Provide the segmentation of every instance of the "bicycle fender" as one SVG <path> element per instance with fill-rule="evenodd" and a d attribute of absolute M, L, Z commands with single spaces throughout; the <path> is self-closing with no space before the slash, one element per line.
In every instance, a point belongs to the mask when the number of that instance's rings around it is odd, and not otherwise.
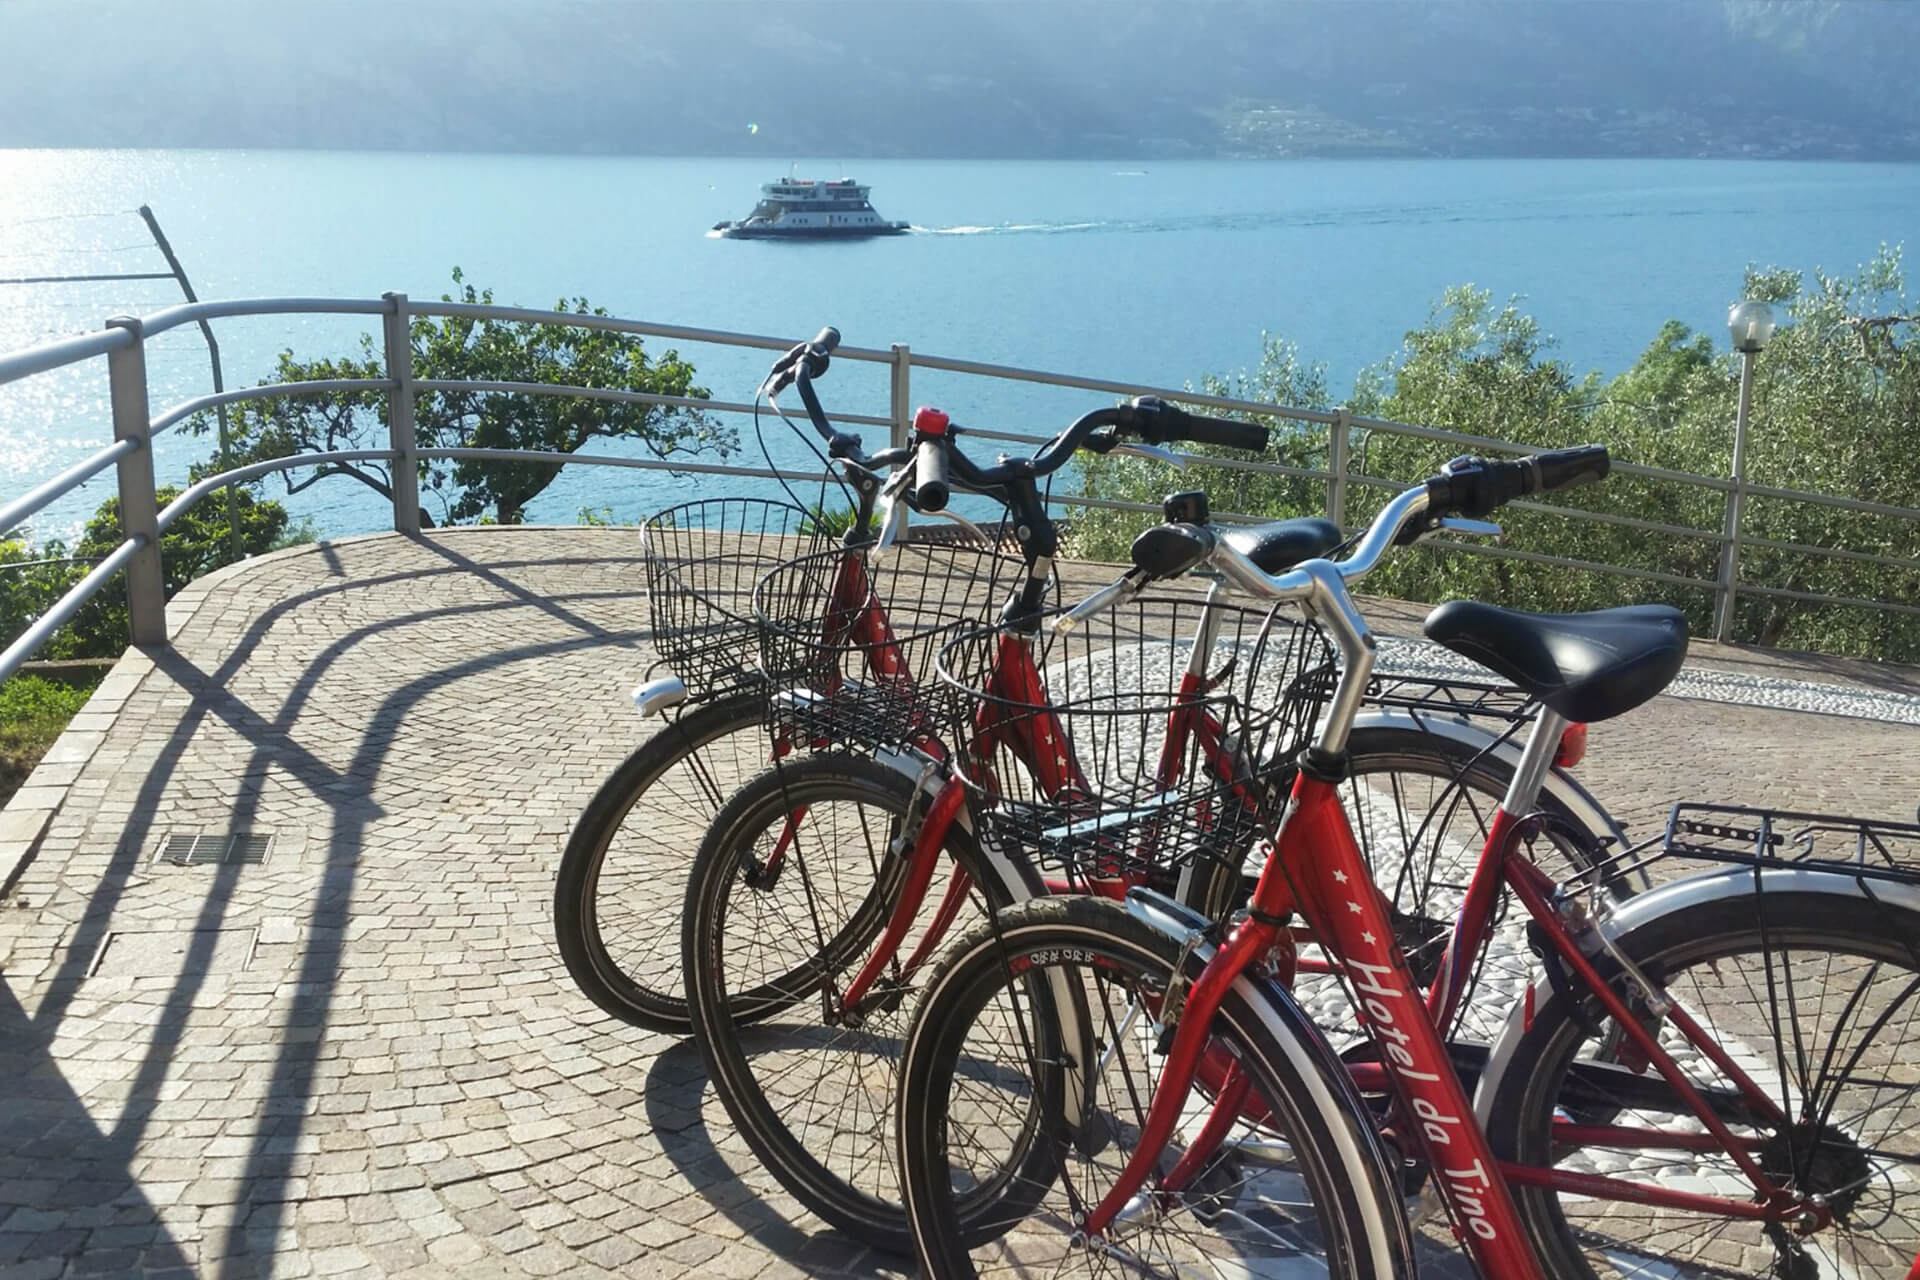
<path fill-rule="evenodd" d="M 1355 730 L 1368 726 L 1401 729 L 1444 737 L 1477 753 L 1496 743 L 1488 754 L 1513 768 L 1518 767 L 1525 745 L 1523 736 L 1499 741 L 1500 735 L 1481 723 L 1465 717 L 1417 713 L 1401 708 L 1386 707 L 1366 710 L 1355 720 Z M 1593 835 L 1615 839 L 1618 848 L 1629 847 L 1625 830 L 1584 786 L 1563 769 L 1551 768 L 1546 775 L 1542 789 Z"/>
<path fill-rule="evenodd" d="M 1234 988 L 1281 1047 L 1307 1088 L 1306 1104 L 1324 1115 L 1341 1117 L 1334 1134 L 1347 1159 L 1363 1161 L 1374 1170 L 1380 1187 L 1399 1187 L 1398 1161 L 1389 1155 L 1371 1119 L 1371 1114 L 1346 1065 L 1338 1058 L 1313 1020 L 1301 1009 L 1291 992 L 1272 978 L 1249 972 L 1236 979 Z M 1386 1213 L 1369 1197 L 1358 1197 L 1366 1215 L 1365 1233 L 1375 1258 L 1393 1260 L 1384 1273 L 1408 1278 L 1417 1274 L 1408 1217 L 1397 1203 Z M 1196 930 L 1208 930 L 1212 924 L 1204 915 L 1154 891 L 1137 888 L 1129 892 L 1125 906 L 1130 914 L 1183 948 Z M 1202 940 L 1189 949 L 1187 978 L 1196 979 L 1217 950 L 1212 940 Z"/>
<path fill-rule="evenodd" d="M 1784 893 L 1834 895 L 1865 904 L 1888 904 L 1920 915 L 1920 885 L 1852 874 L 1840 869 L 1785 864 L 1757 870 L 1747 864 L 1688 876 L 1616 903 L 1601 926 L 1617 941 L 1669 913 L 1728 898 Z M 1516 1003 L 1491 1050 L 1475 1096 L 1476 1115 L 1483 1127 L 1490 1121 L 1490 1108 L 1520 1040 L 1528 1028 L 1532 1011 L 1542 1007 L 1556 992 L 1548 976 L 1538 977 L 1526 997 Z"/>

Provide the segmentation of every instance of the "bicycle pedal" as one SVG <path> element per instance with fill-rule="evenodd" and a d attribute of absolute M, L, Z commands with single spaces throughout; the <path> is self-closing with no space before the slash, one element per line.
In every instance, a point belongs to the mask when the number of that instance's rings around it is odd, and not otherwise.
<path fill-rule="evenodd" d="M 1180 1192 L 1181 1198 L 1203 1222 L 1211 1223 L 1230 1211 L 1237 1201 L 1240 1188 L 1245 1182 L 1244 1162 L 1235 1152 L 1222 1150 L 1211 1157 Z"/>

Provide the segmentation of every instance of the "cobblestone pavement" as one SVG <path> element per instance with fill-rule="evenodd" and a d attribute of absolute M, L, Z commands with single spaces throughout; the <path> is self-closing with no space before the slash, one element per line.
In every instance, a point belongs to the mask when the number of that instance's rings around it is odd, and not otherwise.
<path fill-rule="evenodd" d="M 214 1276 L 703 1274 L 718 1277 L 880 1274 L 889 1268 L 796 1211 L 729 1131 L 689 1045 L 612 1022 L 572 990 L 550 940 L 552 873 L 572 822 L 601 779 L 644 735 L 625 697 L 647 661 L 638 541 L 631 530 L 458 530 L 411 542 L 387 535 L 294 550 L 200 581 L 172 604 L 173 650 L 124 660 L 0 822 L 0 1280 L 95 1272 Z M 1912 725 L 1664 697 L 1642 713 L 1595 728 L 1584 780 L 1628 822 L 1651 833 L 1676 797 L 1818 807 L 1907 818 L 1918 799 Z M 1704 648 L 1706 665 L 1911 692 L 1910 675 Z M 272 834 L 265 862 L 179 866 L 154 860 L 165 841 L 233 831 Z"/>

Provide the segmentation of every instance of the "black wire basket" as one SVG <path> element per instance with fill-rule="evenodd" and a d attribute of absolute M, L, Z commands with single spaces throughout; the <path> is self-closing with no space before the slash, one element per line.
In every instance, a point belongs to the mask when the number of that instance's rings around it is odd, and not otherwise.
<path fill-rule="evenodd" d="M 879 553 L 841 548 L 801 556 L 769 572 L 753 591 L 762 670 L 777 692 L 769 704 L 777 722 L 799 729 L 816 744 L 836 743 L 866 748 L 930 744 L 953 719 L 956 691 L 934 677 L 934 655 L 945 642 L 994 618 L 1028 575 L 1023 559 L 975 544 L 909 542 Z"/>
<path fill-rule="evenodd" d="M 1205 857 L 1239 867 L 1255 839 L 1269 833 L 1286 799 L 1273 786 L 1310 734 L 1326 700 L 1335 653 L 1320 629 L 1274 609 L 1215 604 L 1192 598 L 1141 597 L 1066 630 L 1047 629 L 1030 642 L 1042 689 L 1013 688 L 999 628 L 977 628 L 945 645 L 938 659 L 941 679 L 962 694 L 949 739 L 963 744 L 963 772 L 974 789 L 975 818 L 984 835 L 1023 850 L 1044 872 L 1063 872 L 1072 879 L 1151 878 Z M 1211 632 L 1198 663 L 1193 662 L 1203 620 L 1211 614 Z M 1182 727 L 1182 744 L 1174 747 L 1173 727 Z"/>
<path fill-rule="evenodd" d="M 830 538 L 813 515 L 795 504 L 752 498 L 716 498 L 678 505 L 658 512 L 642 525 L 653 643 L 663 666 L 680 679 L 695 699 L 713 698 L 759 681 L 758 623 L 752 609 L 752 588 L 765 574 L 793 557 L 819 550 Z"/>

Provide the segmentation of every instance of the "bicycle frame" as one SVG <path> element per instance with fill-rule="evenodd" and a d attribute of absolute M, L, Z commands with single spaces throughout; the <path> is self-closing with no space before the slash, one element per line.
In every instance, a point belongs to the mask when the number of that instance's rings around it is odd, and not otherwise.
<path fill-rule="evenodd" d="M 1197 1141 L 1217 1145 L 1241 1112 L 1240 1088 L 1208 1055 L 1214 1019 L 1230 986 L 1254 965 L 1289 975 L 1296 965 L 1294 919 L 1302 919 L 1354 995 L 1356 1018 L 1379 1050 L 1379 1063 L 1362 1068 L 1391 1099 L 1388 1131 L 1428 1162 L 1441 1202 L 1481 1274 L 1504 1280 L 1535 1280 L 1543 1273 L 1516 1211 L 1510 1185 L 1549 1187 L 1587 1196 L 1769 1222 L 1783 1231 L 1808 1236 L 1833 1221 L 1825 1205 L 1784 1191 L 1760 1168 L 1754 1143 L 1737 1137 L 1582 947 L 1550 893 L 1551 885 L 1518 850 L 1567 721 L 1543 708 L 1489 835 L 1431 997 L 1422 999 L 1335 789 L 1345 775 L 1348 738 L 1371 675 L 1376 644 L 1346 585 L 1369 571 L 1409 526 L 1427 514 L 1433 489 L 1422 485 L 1404 492 L 1385 506 L 1347 562 L 1311 561 L 1284 575 L 1270 576 L 1229 547 L 1216 544 L 1207 557 L 1222 578 L 1265 600 L 1299 600 L 1338 640 L 1346 665 L 1315 744 L 1307 750 L 1248 908 L 1192 983 L 1159 998 L 1174 1020 L 1164 1064 L 1133 1153 L 1119 1176 L 1077 1229 L 1083 1242 L 1102 1237 L 1152 1177 L 1197 1081 L 1213 1102 Z M 1615 1140 L 1645 1148 L 1724 1151 L 1752 1185 L 1754 1196 L 1743 1201 L 1495 1160 L 1439 1030 L 1464 996 L 1465 980 L 1489 939 L 1494 906 L 1503 885 L 1522 903 L 1556 959 L 1622 1029 L 1635 1063 L 1655 1068 L 1670 1092 L 1661 1103 L 1698 1121 L 1705 1135 L 1555 1121 L 1554 1133 L 1569 1142 Z M 1770 1126 L 1786 1122 L 1783 1112 L 1686 1010 L 1673 1002 L 1600 934 L 1582 931 L 1606 951 L 1649 1015 L 1675 1028 L 1728 1082 L 1714 1097 Z M 1190 1149 L 1153 1191 L 1164 1203 L 1212 1153 Z M 1917 1258 L 1908 1279 L 1920 1278 Z"/>
<path fill-rule="evenodd" d="M 1393 1127 L 1426 1157 L 1457 1232 L 1486 1276 L 1541 1276 L 1507 1188 L 1514 1185 L 1550 1188 L 1596 1198 L 1777 1223 L 1796 1233 L 1818 1230 L 1831 1222 L 1829 1212 L 1778 1187 L 1759 1167 L 1756 1141 L 1733 1136 L 1720 1112 L 1731 1104 L 1773 1126 L 1792 1123 L 1776 1103 L 1687 1011 L 1648 986 L 1641 993 L 1731 1084 L 1712 1105 L 1578 944 L 1552 899 L 1553 884 L 1518 850 L 1529 825 L 1503 802 L 1472 880 L 1438 980 L 1423 1001 L 1394 939 L 1390 919 L 1331 782 L 1302 772 L 1248 912 L 1188 992 L 1163 1073 L 1130 1165 L 1082 1227 L 1090 1237 L 1104 1231 L 1142 1186 L 1172 1134 L 1189 1089 L 1201 1079 L 1209 1025 L 1228 987 L 1251 965 L 1290 962 L 1294 936 L 1286 922 L 1298 911 L 1352 988 L 1358 1020 L 1380 1048 L 1380 1062 L 1353 1067 L 1360 1088 L 1394 1095 Z M 1464 981 L 1490 937 L 1492 910 L 1503 885 L 1520 901 L 1576 980 L 1622 1028 L 1640 1058 L 1657 1070 L 1681 1105 L 1708 1131 L 1703 1134 L 1556 1120 L 1552 1132 L 1564 1144 L 1603 1143 L 1649 1149 L 1724 1150 L 1754 1187 L 1755 1199 L 1739 1200 L 1494 1159 L 1437 1028 L 1446 1024 L 1464 996 Z M 1211 1152 L 1196 1149 L 1219 1140 L 1242 1105 L 1230 1079 L 1214 1086 L 1214 1113 L 1159 1191 L 1172 1195 Z M 1528 749 L 1529 762 L 1543 756 L 1564 726 L 1544 711 Z M 1514 789 L 1528 787 L 1524 769 Z"/>

